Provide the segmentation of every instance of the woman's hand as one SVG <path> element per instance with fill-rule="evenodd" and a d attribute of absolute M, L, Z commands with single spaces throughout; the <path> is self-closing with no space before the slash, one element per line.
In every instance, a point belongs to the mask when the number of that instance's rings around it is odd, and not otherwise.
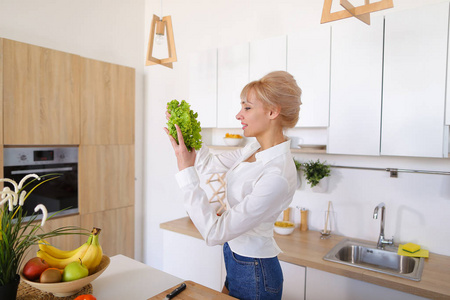
<path fill-rule="evenodd" d="M 175 124 L 176 129 L 179 143 L 177 143 L 175 139 L 171 136 L 168 129 L 164 128 L 165 131 L 168 136 L 174 150 L 177 160 L 178 168 L 180 171 L 184 169 L 189 167 L 194 166 L 195 162 L 196 153 L 194 149 L 188 150 L 184 142 L 181 130 L 177 124 Z M 167 118 L 167 111 L 166 116 Z"/>

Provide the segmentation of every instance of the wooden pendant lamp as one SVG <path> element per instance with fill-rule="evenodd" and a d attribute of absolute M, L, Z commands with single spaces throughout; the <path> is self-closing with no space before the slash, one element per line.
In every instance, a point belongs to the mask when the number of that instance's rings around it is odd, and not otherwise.
<path fill-rule="evenodd" d="M 331 13 L 332 0 L 325 0 L 324 3 L 322 15 L 321 24 L 334 21 L 351 17 L 355 17 L 367 24 L 370 25 L 370 13 L 373 12 L 391 8 L 393 7 L 393 0 L 383 0 L 372 3 L 370 3 L 370 0 L 365 0 L 365 4 L 360 6 L 355 7 L 347 0 L 340 0 L 340 5 L 346 9 L 344 10 Z"/>
<path fill-rule="evenodd" d="M 164 16 L 162 19 L 155 15 L 153 15 L 150 32 L 148 47 L 146 58 L 146 66 L 159 64 L 173 69 L 173 65 L 172 63 L 177 61 L 176 51 L 175 46 L 171 16 Z M 155 41 L 155 33 L 160 36 L 164 36 L 164 32 L 168 33 L 167 34 L 167 38 L 168 58 L 158 59 L 153 56 L 153 49 Z"/>

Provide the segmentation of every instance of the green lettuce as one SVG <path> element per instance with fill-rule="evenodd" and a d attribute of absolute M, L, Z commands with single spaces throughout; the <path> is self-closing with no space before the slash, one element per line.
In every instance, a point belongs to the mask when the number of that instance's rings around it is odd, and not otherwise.
<path fill-rule="evenodd" d="M 199 150 L 202 145 L 202 138 L 200 133 L 201 129 L 200 123 L 201 122 L 197 121 L 198 114 L 190 109 L 190 105 L 183 99 L 180 104 L 177 100 L 173 100 L 167 103 L 168 112 L 169 112 L 171 116 L 167 123 L 170 135 L 178 142 L 177 132 L 175 127 L 175 123 L 180 127 L 184 140 L 186 146 L 189 151 L 193 149 Z"/>

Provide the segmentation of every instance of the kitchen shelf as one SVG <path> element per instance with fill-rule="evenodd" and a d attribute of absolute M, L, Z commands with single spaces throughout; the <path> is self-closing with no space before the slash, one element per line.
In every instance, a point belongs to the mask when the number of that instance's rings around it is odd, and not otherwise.
<path fill-rule="evenodd" d="M 299 148 L 291 148 L 291 152 L 294 153 L 312 153 L 327 154 L 326 149 L 319 149 L 307 148 L 303 149 Z M 207 146 L 211 149 L 218 150 L 235 150 L 243 147 L 241 146 L 235 146 L 215 145 L 209 145 Z"/>
<path fill-rule="evenodd" d="M 304 149 L 300 148 L 299 148 L 291 148 L 291 152 L 294 153 L 314 153 L 325 154 L 327 153 L 326 148 L 324 149 L 305 148 Z"/>

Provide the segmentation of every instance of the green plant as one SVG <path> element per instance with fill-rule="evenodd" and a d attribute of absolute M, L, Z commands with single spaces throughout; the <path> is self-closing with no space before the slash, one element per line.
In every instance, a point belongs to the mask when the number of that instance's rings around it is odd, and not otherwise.
<path fill-rule="evenodd" d="M 71 234 L 80 234 L 83 229 L 73 226 L 67 226 L 58 228 L 49 232 L 44 232 L 42 228 L 46 221 L 57 214 L 56 212 L 47 218 L 47 211 L 44 205 L 40 204 L 36 206 L 35 212 L 28 216 L 23 210 L 23 205 L 30 193 L 39 186 L 44 183 L 59 177 L 59 174 L 50 174 L 40 177 L 35 174 L 28 174 L 18 184 L 13 180 L 5 178 L 0 180 L 0 182 L 7 182 L 11 184 L 14 190 L 12 190 L 7 186 L 0 192 L 1 196 L 0 205 L 0 286 L 14 281 L 21 265 L 23 258 L 30 246 L 37 244 L 39 240 L 56 236 Z M 45 177 L 49 177 L 37 184 L 28 193 L 23 189 L 33 182 Z M 37 222 L 38 210 L 42 210 L 42 218 L 41 222 Z M 24 183 L 30 178 L 35 178 L 26 184 Z"/>
<path fill-rule="evenodd" d="M 316 186 L 320 181 L 322 178 L 330 176 L 330 166 L 326 164 L 326 161 L 322 163 L 321 163 L 319 159 L 316 161 L 310 161 L 302 164 L 307 181 L 311 186 L 312 187 Z"/>
<path fill-rule="evenodd" d="M 180 104 L 177 100 L 173 100 L 167 103 L 167 107 L 170 117 L 167 123 L 168 128 L 170 135 L 171 134 L 178 143 L 178 139 L 175 124 L 176 124 L 180 127 L 186 147 L 190 152 L 192 148 L 193 149 L 199 150 L 202 144 L 201 135 L 200 133 L 201 129 L 200 123 L 201 122 L 197 121 L 198 113 L 194 113 L 190 108 L 190 105 L 183 99 Z"/>
<path fill-rule="evenodd" d="M 301 162 L 297 161 L 294 157 L 293 159 L 295 164 L 295 166 L 298 172 L 299 171 L 302 169 L 302 165 Z"/>

